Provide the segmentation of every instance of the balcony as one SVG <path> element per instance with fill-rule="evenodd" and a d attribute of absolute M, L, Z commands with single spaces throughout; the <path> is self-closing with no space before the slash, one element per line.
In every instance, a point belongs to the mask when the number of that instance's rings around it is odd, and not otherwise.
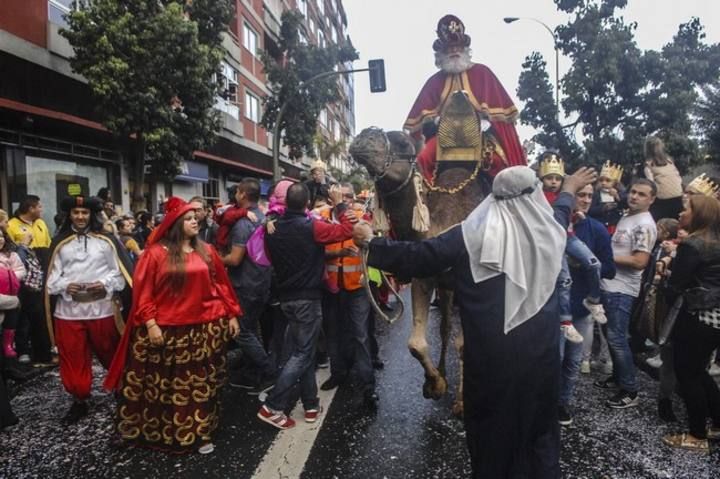
<path fill-rule="evenodd" d="M 282 9 L 282 2 L 266 0 L 263 5 L 263 16 L 265 25 L 269 34 L 276 43 L 279 40 L 281 28 L 281 24 L 280 20 Z"/>

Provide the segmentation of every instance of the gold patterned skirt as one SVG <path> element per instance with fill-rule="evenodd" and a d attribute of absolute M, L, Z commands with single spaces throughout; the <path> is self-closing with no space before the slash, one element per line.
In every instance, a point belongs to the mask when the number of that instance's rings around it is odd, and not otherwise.
<path fill-rule="evenodd" d="M 133 330 L 125 369 L 123 373 L 118 404 L 117 428 L 122 439 L 138 445 L 175 452 L 189 452 L 210 441 L 219 421 L 219 393 L 226 380 L 226 351 L 230 336 L 227 319 L 220 319 L 208 323 L 162 328 L 165 345 L 161 347 L 152 346 L 145 327 L 138 327 Z"/>

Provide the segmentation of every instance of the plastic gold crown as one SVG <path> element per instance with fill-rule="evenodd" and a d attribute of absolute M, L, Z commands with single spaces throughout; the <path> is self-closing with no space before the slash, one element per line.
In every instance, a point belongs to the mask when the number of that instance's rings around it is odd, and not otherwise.
<path fill-rule="evenodd" d="M 700 194 L 707 196 L 712 197 L 716 195 L 720 189 L 720 185 L 718 185 L 713 181 L 704 173 L 703 173 L 691 181 L 687 189 L 692 190 Z"/>
<path fill-rule="evenodd" d="M 326 165 L 322 160 L 318 159 L 319 160 L 314 161 L 311 165 L 310 171 L 317 170 L 315 169 L 320 169 L 325 171 L 327 170 Z"/>
<path fill-rule="evenodd" d="M 555 155 L 550 155 L 540 163 L 539 174 L 540 178 L 543 178 L 548 175 L 553 174 L 557 174 L 564 178 L 565 174 L 564 163 L 562 159 Z"/>
<path fill-rule="evenodd" d="M 624 170 L 622 166 L 614 164 L 609 161 L 606 161 L 603 165 L 599 177 L 605 177 L 611 180 L 616 183 L 619 182 L 623 174 Z"/>

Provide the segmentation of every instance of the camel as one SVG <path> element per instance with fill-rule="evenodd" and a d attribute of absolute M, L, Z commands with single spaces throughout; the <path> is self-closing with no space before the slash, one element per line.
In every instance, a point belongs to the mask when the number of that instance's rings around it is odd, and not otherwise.
<path fill-rule="evenodd" d="M 437 173 L 435 186 L 449 189 L 466 182 L 465 187 L 452 194 L 440 191 L 428 191 L 421 193 L 429 211 L 430 221 L 429 230 L 421 233 L 412 228 L 413 209 L 417 201 L 416 190 L 419 181 L 414 180 L 415 170 L 415 149 L 412 138 L 402 131 L 385 132 L 377 128 L 366 128 L 358 135 L 350 147 L 350 152 L 354 160 L 365 167 L 375 182 L 376 193 L 396 239 L 415 241 L 436 236 L 464 220 L 471 211 L 483 200 L 490 190 L 490 184 L 480 175 L 475 181 L 465 182 L 472 175 L 469 168 L 454 166 Z M 448 387 L 446 376 L 446 355 L 452 331 L 453 294 L 451 280 L 447 273 L 434 278 L 412 279 L 413 328 L 408 343 L 410 352 L 421 364 L 425 373 L 423 397 L 437 400 L 446 394 Z M 432 293 L 437 286 L 441 317 L 441 352 L 437 368 L 430 355 L 427 334 L 429 311 Z M 463 364 L 462 360 L 463 342 L 462 329 L 458 328 L 454 344 L 459 358 L 458 387 L 452 410 L 454 415 L 461 416 L 463 412 L 462 379 Z"/>

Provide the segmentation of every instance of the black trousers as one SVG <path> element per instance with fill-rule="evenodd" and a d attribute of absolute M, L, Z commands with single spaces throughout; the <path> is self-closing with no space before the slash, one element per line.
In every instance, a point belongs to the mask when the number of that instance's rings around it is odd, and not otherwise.
<path fill-rule="evenodd" d="M 16 418 L 11 407 L 8 388 L 7 388 L 3 374 L 5 357 L 0 353 L 0 430 L 6 426 L 15 422 Z"/>
<path fill-rule="evenodd" d="M 687 313 L 678 318 L 673 338 L 675 371 L 680 391 L 688 412 L 688 420 L 690 433 L 697 438 L 706 438 L 706 421 L 708 417 L 712 419 L 714 427 L 720 428 L 720 392 L 718 386 L 708 372 L 707 367 L 713 351 L 720 346 L 720 330 L 707 325 L 699 321 L 696 316 Z"/>
<path fill-rule="evenodd" d="M 22 286 L 19 295 L 19 299 L 21 307 L 20 317 L 16 331 L 16 350 L 18 355 L 25 354 L 30 354 L 32 358 L 35 362 L 50 362 L 52 358 L 50 350 L 50 342 L 42 292 L 34 292 Z"/>

